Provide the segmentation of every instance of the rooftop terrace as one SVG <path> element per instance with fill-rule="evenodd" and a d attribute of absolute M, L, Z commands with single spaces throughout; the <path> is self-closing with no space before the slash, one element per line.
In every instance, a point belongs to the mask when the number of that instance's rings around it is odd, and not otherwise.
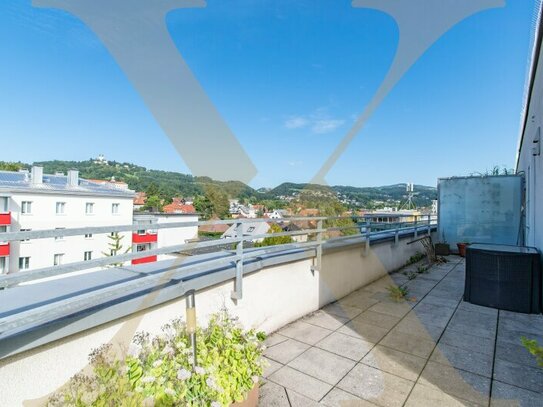
<path fill-rule="evenodd" d="M 470 304 L 462 301 L 464 282 L 464 259 L 450 255 L 447 263 L 435 265 L 425 273 L 410 281 L 404 272 L 416 271 L 418 265 L 411 265 L 399 272 L 388 275 L 301 319 L 284 327 L 269 337 L 266 355 L 270 364 L 265 375 L 265 382 L 261 389 L 260 403 L 264 406 L 310 406 L 314 405 L 343 406 L 543 406 L 543 369 L 520 343 L 521 335 L 543 341 L 543 316 L 512 313 Z M 390 298 L 387 287 L 394 284 L 409 287 L 408 301 L 396 302 Z"/>

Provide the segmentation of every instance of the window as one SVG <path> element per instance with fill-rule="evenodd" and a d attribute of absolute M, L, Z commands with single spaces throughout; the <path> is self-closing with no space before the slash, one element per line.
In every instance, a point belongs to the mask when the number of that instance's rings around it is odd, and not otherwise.
<path fill-rule="evenodd" d="M 85 208 L 85 213 L 88 215 L 90 215 L 94 213 L 94 203 L 88 202 L 87 202 Z"/>
<path fill-rule="evenodd" d="M 24 270 L 29 269 L 30 265 L 30 257 L 20 257 L 19 260 L 19 270 Z"/>
<path fill-rule="evenodd" d="M 85 251 L 84 254 L 84 261 L 88 261 L 92 259 L 92 251 Z"/>
<path fill-rule="evenodd" d="M 7 231 L 7 226 L 0 226 L 0 233 L 8 232 Z"/>
<path fill-rule="evenodd" d="M 119 214 L 119 210 L 120 204 L 118 203 L 113 203 L 112 206 L 112 214 Z"/>
<path fill-rule="evenodd" d="M 55 237 L 56 242 L 58 240 L 62 240 L 65 238 L 62 236 L 59 236 Z M 58 230 L 62 230 L 66 228 L 63 227 L 59 227 L 54 229 Z"/>
<path fill-rule="evenodd" d="M 8 202 L 9 204 L 9 198 L 7 197 L 0 197 L 0 213 L 3 212 L 8 212 L 9 208 Z"/>
<path fill-rule="evenodd" d="M 6 259 L 5 257 L 0 257 L 0 274 L 4 274 L 6 272 L 6 268 L 7 264 Z"/>
<path fill-rule="evenodd" d="M 54 255 L 54 266 L 56 266 L 61 265 L 63 260 L 64 254 L 60 253 Z"/>
<path fill-rule="evenodd" d="M 145 235 L 146 233 L 146 231 L 144 230 L 138 230 L 137 233 L 139 235 Z"/>
<path fill-rule="evenodd" d="M 92 239 L 93 235 L 94 234 L 85 234 L 85 239 Z"/>
<path fill-rule="evenodd" d="M 147 249 L 147 245 L 145 244 L 139 244 L 141 245 L 137 245 L 137 252 L 139 252 L 146 251 Z"/>
<path fill-rule="evenodd" d="M 24 214 L 31 214 L 32 212 L 32 202 L 30 201 L 23 201 L 21 204 L 21 213 Z"/>
<path fill-rule="evenodd" d="M 60 215 L 65 213 L 65 209 L 66 203 L 64 202 L 57 202 L 56 205 L 56 214 L 59 215 Z"/>
<path fill-rule="evenodd" d="M 249 227 L 247 231 L 249 233 L 254 232 L 255 228 L 256 227 Z"/>
<path fill-rule="evenodd" d="M 31 229 L 22 229 L 24 228 L 20 229 L 21 232 L 31 231 Z M 28 239 L 24 239 L 20 241 L 22 242 L 27 242 L 31 240 L 27 238 Z"/>

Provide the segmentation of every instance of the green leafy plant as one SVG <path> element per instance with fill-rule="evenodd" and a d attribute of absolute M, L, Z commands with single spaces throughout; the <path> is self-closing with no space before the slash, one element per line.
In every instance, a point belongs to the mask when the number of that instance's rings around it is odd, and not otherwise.
<path fill-rule="evenodd" d="M 292 236 L 272 236 L 264 238 L 262 242 L 255 243 L 254 247 L 264 247 L 277 245 L 286 244 L 293 242 Z M 272 234 L 279 233 L 283 232 L 283 229 L 277 224 L 272 224 L 269 229 L 268 234 Z"/>
<path fill-rule="evenodd" d="M 134 406 L 205 406 L 220 407 L 244 400 L 248 392 L 257 384 L 265 366 L 263 355 L 265 334 L 254 330 L 243 330 L 236 319 L 231 317 L 225 310 L 212 316 L 208 326 L 197 330 L 197 344 L 196 365 L 192 364 L 192 350 L 185 325 L 181 320 L 174 320 L 163 328 L 163 334 L 153 338 L 144 333 L 137 334 L 129 351 L 120 356 L 113 353 L 110 346 L 103 346 L 92 353 L 90 359 L 93 374 L 87 375 L 81 374 L 73 377 L 67 385 L 49 399 L 48 406 Z"/>
<path fill-rule="evenodd" d="M 408 271 L 410 272 L 405 272 L 404 275 L 406 275 L 408 279 L 408 280 L 412 280 L 416 278 L 417 277 L 417 273 L 416 273 L 412 271 Z"/>
<path fill-rule="evenodd" d="M 425 256 L 422 252 L 418 252 L 416 253 L 410 257 L 406 265 L 409 265 L 414 264 L 420 261 L 425 258 Z"/>
<path fill-rule="evenodd" d="M 417 268 L 417 273 L 419 274 L 423 274 L 427 273 L 429 269 L 428 268 L 427 266 L 419 265 Z"/>
<path fill-rule="evenodd" d="M 528 339 L 525 337 L 521 337 L 521 341 L 523 345 L 531 354 L 535 356 L 536 359 L 539 366 L 543 367 L 543 347 L 539 345 L 537 341 Z"/>
<path fill-rule="evenodd" d="M 398 302 L 406 299 L 409 291 L 408 288 L 404 287 L 392 286 L 392 285 L 387 287 L 388 292 L 389 290 L 389 295 L 393 300 L 398 301 Z"/>

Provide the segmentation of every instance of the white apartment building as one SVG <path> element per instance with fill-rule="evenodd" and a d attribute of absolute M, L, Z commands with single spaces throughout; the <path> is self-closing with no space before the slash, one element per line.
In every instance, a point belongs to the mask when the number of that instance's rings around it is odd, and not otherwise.
<path fill-rule="evenodd" d="M 78 171 L 72 170 L 66 175 L 44 175 L 41 167 L 34 166 L 31 171 L 17 172 L 0 171 L 0 231 L 20 231 L 122 225 L 132 224 L 134 191 L 111 183 L 97 183 L 79 178 Z M 35 239 L 20 242 L 0 243 L 0 273 L 11 273 L 94 259 L 102 257 L 110 250 L 109 245 L 111 241 L 107 234 L 95 235 L 90 234 L 83 236 L 73 236 L 57 238 Z M 123 248 L 129 249 L 132 245 L 131 232 L 121 232 Z"/>
<path fill-rule="evenodd" d="M 154 225 L 172 223 L 192 223 L 198 221 L 198 214 L 194 213 L 185 214 L 183 213 L 134 213 L 134 224 L 141 225 L 141 229 L 135 231 L 132 237 L 133 252 L 140 252 L 158 248 L 173 246 L 183 244 L 198 238 L 198 227 L 196 224 L 191 226 L 182 226 L 160 229 L 154 229 Z M 148 256 L 132 260 L 132 264 L 139 264 L 153 262 L 158 260 L 171 259 L 173 255 L 161 255 L 159 256 Z"/>

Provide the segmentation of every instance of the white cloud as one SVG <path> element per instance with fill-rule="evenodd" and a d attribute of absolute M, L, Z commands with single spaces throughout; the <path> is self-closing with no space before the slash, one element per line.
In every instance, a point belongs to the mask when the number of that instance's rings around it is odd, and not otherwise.
<path fill-rule="evenodd" d="M 335 131 L 337 129 L 342 126 L 345 122 L 344 120 L 336 119 L 323 119 L 321 120 L 317 120 L 313 123 L 312 127 L 312 131 L 317 134 L 323 134 Z"/>
<path fill-rule="evenodd" d="M 306 115 L 290 116 L 286 121 L 284 126 L 288 129 L 293 129 L 310 128 L 311 132 L 315 134 L 324 134 L 332 132 L 336 130 L 344 124 L 345 120 L 341 119 L 331 118 L 327 113 L 327 108 L 317 108 L 312 114 Z"/>
<path fill-rule="evenodd" d="M 310 124 L 309 120 L 302 116 L 296 116 L 288 119 L 285 123 L 285 127 L 289 129 L 296 129 L 305 127 L 309 125 Z"/>

